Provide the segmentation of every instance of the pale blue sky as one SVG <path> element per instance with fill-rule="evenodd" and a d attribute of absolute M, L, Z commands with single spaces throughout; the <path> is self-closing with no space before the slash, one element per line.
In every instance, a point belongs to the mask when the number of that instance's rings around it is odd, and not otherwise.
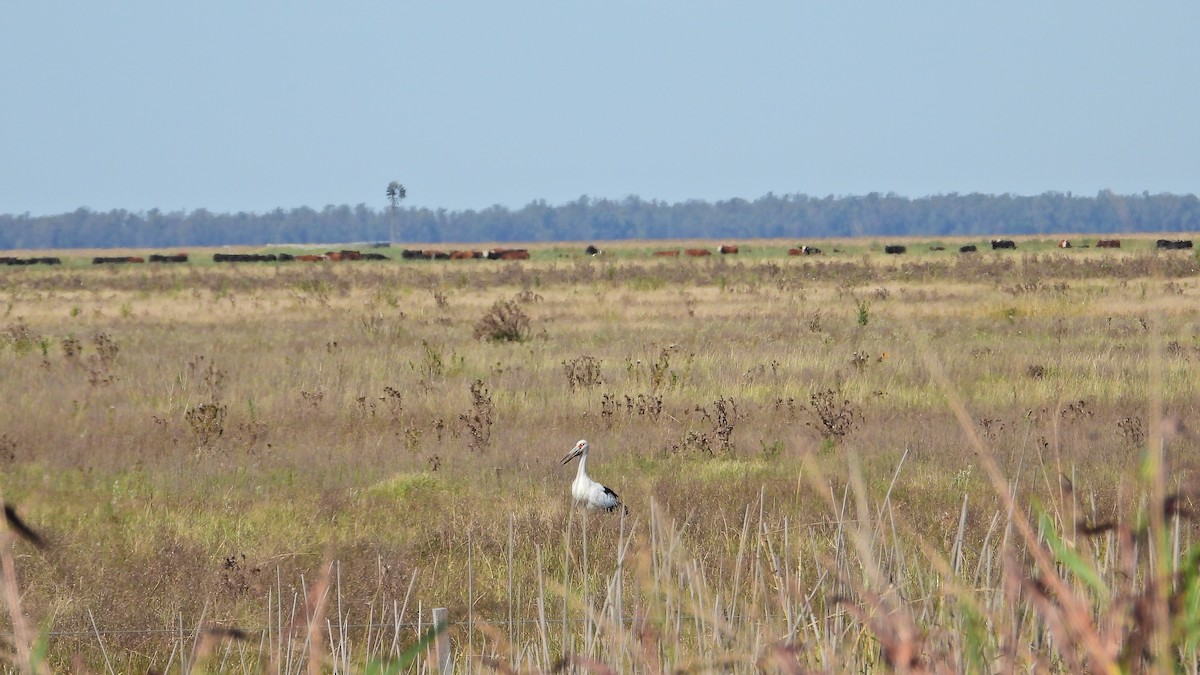
<path fill-rule="evenodd" d="M 383 209 L 387 182 L 400 179 L 410 190 L 405 205 L 457 210 L 522 205 L 539 198 L 556 205 L 579 197 L 716 200 L 798 192 L 821 196 L 892 192 L 913 197 L 939 193 L 1150 192 L 1195 193 L 1200 186 L 1200 2 L 1001 2 L 706 1 L 382 2 L 0 2 L 0 213 L 60 213 L 78 208 L 240 211 L 362 203 Z"/>

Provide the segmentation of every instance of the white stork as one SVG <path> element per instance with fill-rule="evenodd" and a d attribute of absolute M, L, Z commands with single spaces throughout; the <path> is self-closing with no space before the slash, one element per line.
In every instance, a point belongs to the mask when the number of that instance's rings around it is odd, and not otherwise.
<path fill-rule="evenodd" d="M 614 491 L 590 478 L 586 473 L 586 467 L 589 445 L 586 440 L 579 440 L 562 461 L 563 466 L 576 457 L 580 457 L 577 475 L 572 484 L 572 496 L 574 501 L 583 505 L 588 509 L 601 509 L 611 512 L 620 507 L 628 511 L 621 503 L 618 496 Z"/>

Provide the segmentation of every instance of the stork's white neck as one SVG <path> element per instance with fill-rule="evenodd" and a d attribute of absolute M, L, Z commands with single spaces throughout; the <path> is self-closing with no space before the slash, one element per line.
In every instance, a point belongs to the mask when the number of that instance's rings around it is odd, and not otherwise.
<path fill-rule="evenodd" d="M 586 476 L 586 472 L 585 467 L 587 459 L 588 454 L 588 450 L 585 448 L 581 455 L 577 472 L 577 477 L 582 477 Z"/>

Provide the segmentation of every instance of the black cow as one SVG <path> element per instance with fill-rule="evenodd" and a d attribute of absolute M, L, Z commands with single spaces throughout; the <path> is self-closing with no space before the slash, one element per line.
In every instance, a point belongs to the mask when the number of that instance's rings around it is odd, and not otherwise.
<path fill-rule="evenodd" d="M 968 245 L 960 246 L 959 251 L 961 253 L 968 253 L 977 252 L 977 246 L 972 244 Z"/>
<path fill-rule="evenodd" d="M 149 262 L 154 263 L 183 263 L 188 261 L 188 255 L 185 253 L 180 253 L 178 254 L 167 255 L 159 254 L 151 254 L 149 257 Z"/>
<path fill-rule="evenodd" d="M 213 255 L 214 262 L 223 263 L 252 262 L 276 262 L 279 257 L 275 254 L 226 254 L 218 253 Z"/>
<path fill-rule="evenodd" d="M 1012 240 L 1004 239 L 993 239 L 991 242 L 991 246 L 993 250 L 1008 249 L 1017 249 L 1016 243 Z"/>
<path fill-rule="evenodd" d="M 897 255 L 906 253 L 906 246 L 900 245 L 886 245 L 884 251 L 887 254 Z"/>
<path fill-rule="evenodd" d="M 1194 246 L 1192 240 L 1172 240 L 1160 239 L 1156 241 L 1156 248 L 1160 249 L 1175 250 L 1190 249 Z"/>
<path fill-rule="evenodd" d="M 601 249 L 593 245 L 588 245 L 585 250 L 585 254 L 594 256 L 602 253 Z"/>
<path fill-rule="evenodd" d="M 27 258 L 5 257 L 0 257 L 0 264 L 12 266 L 24 266 L 41 264 L 52 265 L 61 265 L 61 259 L 57 257 L 33 257 Z"/>

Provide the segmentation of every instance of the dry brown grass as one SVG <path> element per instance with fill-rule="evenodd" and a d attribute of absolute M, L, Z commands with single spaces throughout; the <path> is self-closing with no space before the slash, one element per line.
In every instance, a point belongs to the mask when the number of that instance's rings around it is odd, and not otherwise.
<path fill-rule="evenodd" d="M 1157 428 L 1150 401 L 1182 421 L 1197 419 L 1193 369 L 1200 359 L 1195 258 L 1142 252 L 890 257 L 759 258 L 655 261 L 609 246 L 605 259 L 544 257 L 529 263 L 393 263 L 365 265 L 14 269 L 0 276 L 0 385 L 6 419 L 0 428 L 3 491 L 53 544 L 45 553 L 16 546 L 26 613 L 53 632 L 48 661 L 59 669 L 77 652 L 96 669 L 115 658 L 118 670 L 176 667 L 200 645 L 193 632 L 202 622 L 257 631 L 212 653 L 252 668 L 311 662 L 312 653 L 279 648 L 282 629 L 334 560 L 330 617 L 358 627 L 330 633 L 352 670 L 417 638 L 416 618 L 435 606 L 450 607 L 461 662 L 486 657 L 522 670 L 545 670 L 566 655 L 627 670 L 706 669 L 726 658 L 734 670 L 898 667 L 898 650 L 917 649 L 908 665 L 966 661 L 960 614 L 948 609 L 968 596 L 994 611 L 1002 603 L 1004 505 L 947 401 L 953 391 L 1026 510 L 1035 502 L 1064 510 L 1060 476 L 1069 477 L 1077 506 L 1096 522 L 1133 515 L 1148 495 L 1136 469 Z M 590 516 L 585 558 L 579 519 L 566 502 L 571 473 L 556 461 L 580 437 L 595 447 L 592 474 L 617 490 L 631 509 L 627 520 Z M 531 320 L 528 340 L 509 343 L 477 339 L 475 327 L 494 302 L 515 299 Z M 1168 445 L 1168 492 L 1194 482 L 1196 439 L 1185 433 Z M 984 652 L 1056 669 L 1072 660 L 1035 641 L 1018 651 L 1001 637 Z M 844 434 L 825 434 L 814 396 L 853 410 Z M 578 386 L 563 365 L 587 357 L 598 367 L 589 386 Z M 1028 599 L 1004 610 L 1016 635 L 1042 635 L 1018 618 Z M 973 596 L 937 591 L 952 582 L 985 589 Z M 929 556 L 941 556 L 958 573 L 942 574 Z M 900 611 L 914 624 L 878 623 Z M 491 407 L 480 407 L 476 383 L 485 387 Z"/>

